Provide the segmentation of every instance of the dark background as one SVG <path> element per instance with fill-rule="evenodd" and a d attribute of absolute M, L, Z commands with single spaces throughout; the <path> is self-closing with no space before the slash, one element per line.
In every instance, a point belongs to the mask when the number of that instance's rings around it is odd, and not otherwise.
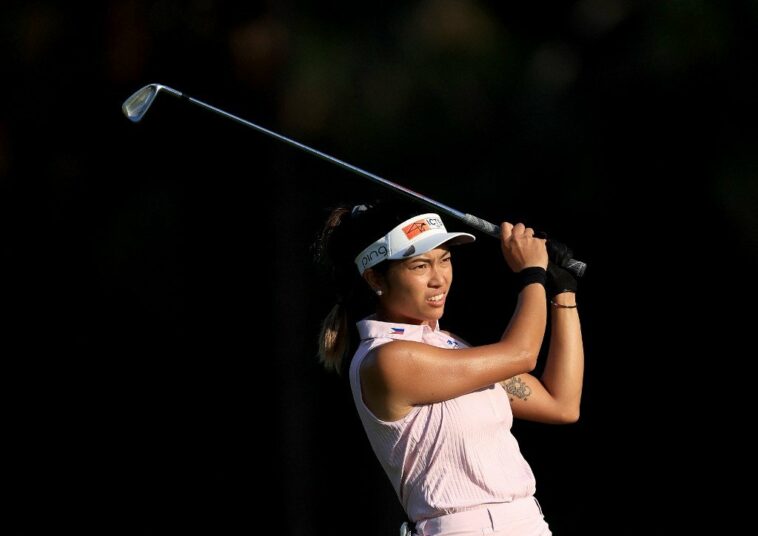
<path fill-rule="evenodd" d="M 741 452 L 721 446 L 742 444 L 740 363 L 756 353 L 735 341 L 751 327 L 758 243 L 755 57 L 756 2 L 639 2 L 604 0 L 503 6 L 500 2 L 432 0 L 389 6 L 355 3 L 122 0 L 88 7 L 62 2 L 3 2 L 0 26 L 3 77 L 0 122 L 0 246 L 2 269 L 3 480 L 7 488 L 10 534 L 254 534 L 269 526 L 279 534 L 395 534 L 404 514 L 367 443 L 343 380 L 320 369 L 315 356 L 319 323 L 332 303 L 312 261 L 311 243 L 330 206 L 386 194 L 366 180 L 176 99 L 161 95 L 144 121 L 133 125 L 119 111 L 124 98 L 150 82 L 165 84 L 489 221 L 523 221 L 567 243 L 590 265 L 578 295 L 586 344 L 587 370 L 581 422 L 554 428 L 517 421 L 513 430 L 538 479 L 538 496 L 555 535 L 665 533 L 739 518 L 722 474 L 741 474 Z M 442 325 L 476 344 L 499 337 L 516 301 L 496 240 L 480 235 L 476 244 L 456 251 L 456 282 Z M 448 229 L 463 230 L 462 224 L 447 217 Z"/>

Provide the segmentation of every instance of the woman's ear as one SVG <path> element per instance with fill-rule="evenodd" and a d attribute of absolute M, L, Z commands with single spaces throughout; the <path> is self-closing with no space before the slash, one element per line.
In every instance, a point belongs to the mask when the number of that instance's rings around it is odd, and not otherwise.
<path fill-rule="evenodd" d="M 373 292 L 378 295 L 381 295 L 382 291 L 382 285 L 383 281 L 380 275 L 373 270 L 374 269 L 369 268 L 363 272 L 363 277 Z"/>

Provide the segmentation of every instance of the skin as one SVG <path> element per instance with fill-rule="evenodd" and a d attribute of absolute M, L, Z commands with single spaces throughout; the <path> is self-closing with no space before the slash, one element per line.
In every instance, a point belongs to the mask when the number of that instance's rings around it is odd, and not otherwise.
<path fill-rule="evenodd" d="M 363 360 L 360 373 L 364 400 L 371 411 L 381 420 L 392 421 L 402 418 L 416 405 L 448 400 L 500 382 L 508 394 L 514 417 L 546 423 L 569 423 L 578 420 L 583 370 L 582 340 L 577 308 L 551 308 L 551 339 L 543 375 L 539 378 L 529 373 L 535 368 L 546 328 L 547 312 L 545 289 L 540 283 L 525 286 L 520 293 L 515 310 L 500 340 L 492 344 L 453 350 L 411 341 L 398 340 L 379 346 Z M 409 259 L 393 262 L 384 276 L 370 269 L 364 272 L 364 279 L 375 290 L 382 290 L 376 314 L 381 321 L 435 326 L 444 313 L 445 300 L 452 284 L 453 272 L 450 250 L 444 246 Z M 505 261 L 514 273 L 531 266 L 547 267 L 548 258 L 544 240 L 534 237 L 534 231 L 520 223 L 513 225 L 505 221 L 501 226 L 501 247 Z M 553 301 L 567 305 L 575 304 L 573 292 L 556 295 Z"/>

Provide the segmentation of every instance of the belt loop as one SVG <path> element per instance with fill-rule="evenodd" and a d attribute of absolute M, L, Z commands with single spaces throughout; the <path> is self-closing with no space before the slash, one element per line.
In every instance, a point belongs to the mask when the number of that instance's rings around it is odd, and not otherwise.
<path fill-rule="evenodd" d="M 418 535 L 420 534 L 417 530 L 415 522 L 406 521 L 401 525 L 400 530 L 400 536 L 407 536 Z"/>

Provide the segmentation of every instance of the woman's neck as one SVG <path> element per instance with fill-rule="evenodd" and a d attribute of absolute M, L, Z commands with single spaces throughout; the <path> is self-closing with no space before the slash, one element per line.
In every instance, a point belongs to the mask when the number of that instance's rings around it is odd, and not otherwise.
<path fill-rule="evenodd" d="M 414 325 L 427 325 L 436 330 L 437 321 L 436 319 L 430 320 L 421 320 L 403 316 L 390 314 L 381 308 L 377 308 L 374 316 L 376 320 L 389 323 L 400 323 Z"/>

